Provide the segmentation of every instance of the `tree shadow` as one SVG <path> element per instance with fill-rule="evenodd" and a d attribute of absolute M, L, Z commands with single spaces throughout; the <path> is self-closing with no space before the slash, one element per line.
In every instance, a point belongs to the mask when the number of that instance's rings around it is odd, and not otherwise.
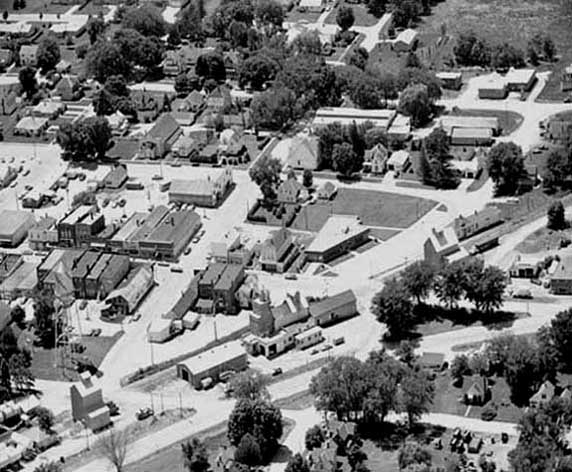
<path fill-rule="evenodd" d="M 375 445 L 383 450 L 387 450 L 391 451 L 399 449 L 408 438 L 412 438 L 419 442 L 429 444 L 432 440 L 442 437 L 446 430 L 444 426 L 431 425 L 420 423 L 415 423 L 411 428 L 404 422 L 391 423 L 385 422 L 382 423 L 376 422 L 370 423 L 363 423 L 358 426 L 358 432 L 362 438 L 372 441 Z"/>
<path fill-rule="evenodd" d="M 287 447 L 283 445 L 280 445 L 277 451 L 273 457 L 271 462 L 274 463 L 288 463 L 289 461 L 293 456 L 293 452 Z"/>

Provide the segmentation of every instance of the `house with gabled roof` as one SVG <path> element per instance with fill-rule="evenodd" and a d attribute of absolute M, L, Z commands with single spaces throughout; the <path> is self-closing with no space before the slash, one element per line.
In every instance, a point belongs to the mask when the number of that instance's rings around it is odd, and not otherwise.
<path fill-rule="evenodd" d="M 199 113 L 206 105 L 206 99 L 205 94 L 197 90 L 193 90 L 180 102 L 177 108 L 177 111 L 183 111 L 195 113 Z"/>
<path fill-rule="evenodd" d="M 307 200 L 309 196 L 308 191 L 303 185 L 294 178 L 288 178 L 280 184 L 277 190 L 277 202 L 281 203 L 294 204 L 303 201 Z"/>
<path fill-rule="evenodd" d="M 293 137 L 291 142 L 285 164 L 287 166 L 294 169 L 301 169 L 316 170 L 319 166 L 319 154 L 318 150 L 319 144 L 319 137 L 312 135 L 300 133 Z"/>
<path fill-rule="evenodd" d="M 54 95 L 65 101 L 71 101 L 78 100 L 81 96 L 81 88 L 77 79 L 75 76 L 65 75 L 59 80 L 54 89 Z"/>
<path fill-rule="evenodd" d="M 170 150 L 182 133 L 182 129 L 170 113 L 166 113 L 161 116 L 149 131 L 141 142 L 139 155 L 144 158 L 153 159 L 163 158 Z"/>
<path fill-rule="evenodd" d="M 133 313 L 145 296 L 155 284 L 153 269 L 148 265 L 142 265 L 137 268 L 128 276 L 127 280 L 109 294 L 106 300 L 106 305 L 102 310 L 102 316 L 109 318 L 119 315 L 128 315 Z"/>
<path fill-rule="evenodd" d="M 536 393 L 530 398 L 529 402 L 530 406 L 534 408 L 538 408 L 550 402 L 554 398 L 555 394 L 555 387 L 553 383 L 549 381 L 545 381 L 540 387 Z"/>
<path fill-rule="evenodd" d="M 143 90 L 133 90 L 130 97 L 136 111 L 137 120 L 142 123 L 149 123 L 156 119 L 165 108 L 166 107 L 165 94 L 153 93 Z"/>
<path fill-rule="evenodd" d="M 232 98 L 228 86 L 224 85 L 218 85 L 208 96 L 206 102 L 207 108 L 216 114 L 221 113 L 229 109 L 232 105 Z"/>
<path fill-rule="evenodd" d="M 383 144 L 379 143 L 372 148 L 365 151 L 364 156 L 363 170 L 370 173 L 377 174 L 383 174 L 386 170 L 387 162 L 389 158 L 389 152 Z"/>

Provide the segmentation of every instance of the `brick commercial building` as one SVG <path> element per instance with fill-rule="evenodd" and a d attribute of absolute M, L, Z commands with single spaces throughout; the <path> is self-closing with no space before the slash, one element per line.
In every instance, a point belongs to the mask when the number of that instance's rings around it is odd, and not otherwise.
<path fill-rule="evenodd" d="M 236 295 L 238 289 L 245 279 L 245 274 L 244 267 L 239 264 L 214 263 L 209 265 L 206 270 L 202 275 L 198 283 L 198 292 L 199 300 L 197 304 L 196 310 L 204 313 L 222 312 L 229 314 L 236 314 L 240 309 Z"/>
<path fill-rule="evenodd" d="M 352 216 L 340 216 L 334 215 L 329 218 L 316 237 L 306 249 L 305 254 L 308 261 L 326 263 L 369 241 L 369 228 L 362 225 L 358 217 Z"/>
<path fill-rule="evenodd" d="M 169 202 L 188 204 L 192 204 L 197 206 L 214 208 L 219 206 L 224 200 L 233 187 L 233 180 L 232 171 L 229 167 L 217 170 L 208 175 L 206 179 L 188 180 L 181 180 L 177 179 L 172 181 L 169 191 Z"/>
<path fill-rule="evenodd" d="M 487 207 L 480 211 L 476 211 L 472 214 L 465 216 L 461 215 L 454 220 L 453 226 L 458 239 L 461 240 L 468 238 L 496 225 L 502 223 L 501 210 L 495 207 Z"/>
<path fill-rule="evenodd" d="M 34 216 L 30 212 L 13 210 L 3 210 L 0 214 L 0 245 L 10 247 L 17 247 L 26 237 L 30 228 L 34 225 L 35 221 Z"/>
<path fill-rule="evenodd" d="M 57 227 L 59 243 L 61 245 L 71 247 L 79 247 L 89 245 L 96 235 L 104 229 L 105 225 L 104 217 L 95 206 L 87 205 L 81 205 L 73 210 L 57 223 Z"/>
<path fill-rule="evenodd" d="M 237 372 L 246 369 L 248 365 L 247 354 L 239 341 L 232 341 L 216 347 L 182 362 L 177 365 L 177 377 L 189 382 L 195 389 L 200 389 L 202 385 L 202 381 L 208 378 L 217 381 L 221 373 L 228 371 L 233 371 Z"/>

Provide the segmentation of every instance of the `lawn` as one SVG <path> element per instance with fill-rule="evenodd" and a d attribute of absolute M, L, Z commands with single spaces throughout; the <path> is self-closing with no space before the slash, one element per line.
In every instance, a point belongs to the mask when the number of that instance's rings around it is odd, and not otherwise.
<path fill-rule="evenodd" d="M 159 451 L 150 452 L 152 455 L 125 468 L 125 472 L 157 471 L 174 472 L 188 472 L 183 466 L 183 460 L 181 452 L 181 444 L 186 441 L 181 441 Z M 223 423 L 193 436 L 202 440 L 206 447 L 208 452 L 210 464 L 215 464 L 218 455 L 221 448 L 230 446 L 226 434 L 226 423 Z M 294 428 L 294 423 L 286 418 L 283 422 L 283 434 L 281 440 L 282 442 Z"/>
<path fill-rule="evenodd" d="M 518 422 L 523 413 L 521 409 L 515 406 L 510 399 L 510 389 L 504 378 L 500 377 L 489 378 L 491 389 L 491 398 L 488 403 L 483 406 L 471 406 L 470 408 L 461 401 L 464 393 L 471 386 L 471 379 L 467 376 L 460 387 L 453 386 L 451 377 L 447 371 L 437 376 L 435 380 L 435 395 L 431 410 L 432 412 L 458 415 L 477 419 L 481 419 L 481 413 L 486 406 L 494 404 L 497 408 L 498 414 L 493 420 L 514 423 Z"/>
<path fill-rule="evenodd" d="M 560 231 L 555 231 L 545 228 L 541 228 L 528 236 L 516 246 L 515 250 L 521 253 L 528 254 L 532 254 L 544 251 L 556 251 L 561 248 L 560 244 L 563 239 L 572 240 L 572 229 L 568 229 Z"/>
<path fill-rule="evenodd" d="M 64 381 L 77 380 L 78 375 L 72 363 L 67 361 L 64 370 L 62 367 L 62 357 L 58 354 L 57 361 L 57 367 L 54 366 L 55 356 L 53 348 L 48 350 L 40 348 L 36 348 L 33 353 L 31 371 L 37 379 L 47 380 Z M 79 342 L 85 346 L 85 350 L 79 357 L 89 359 L 96 367 L 99 367 L 108 352 L 122 335 L 120 332 L 113 336 L 106 336 L 92 337 L 82 336 Z M 75 353 L 71 356 L 77 356 Z"/>
<path fill-rule="evenodd" d="M 287 12 L 284 19 L 285 22 L 295 23 L 301 21 L 311 23 L 315 23 L 319 19 L 320 13 L 312 12 L 303 12 L 299 11 L 295 6 L 291 11 Z"/>
<path fill-rule="evenodd" d="M 69 10 L 74 5 L 65 5 L 60 3 L 56 0 L 30 0 L 26 1 L 26 6 L 24 9 L 14 10 L 13 8 L 14 0 L 0 0 L 0 10 L 17 13 L 51 13 L 55 14 L 59 13 L 63 13 Z"/>
<path fill-rule="evenodd" d="M 370 53 L 368 64 L 370 66 L 378 66 L 382 67 L 383 72 L 397 75 L 402 68 L 407 55 L 406 53 L 399 53 L 393 50 L 390 44 L 379 43 Z"/>
<path fill-rule="evenodd" d="M 291 227 L 295 229 L 313 231 L 319 231 L 325 223 L 331 214 L 358 215 L 364 225 L 391 228 L 406 228 L 410 226 L 432 209 L 437 203 L 431 200 L 385 192 L 344 188 L 339 190 L 336 196 L 332 202 L 304 206 L 294 220 Z"/>
<path fill-rule="evenodd" d="M 331 11 L 327 17 L 325 21 L 326 24 L 337 24 L 336 18 L 338 10 L 343 6 L 348 6 L 352 8 L 354 15 L 355 19 L 354 26 L 364 26 L 366 27 L 375 25 L 379 20 L 374 15 L 370 14 L 365 6 L 361 4 L 350 4 L 342 1 L 337 4 Z"/>
<path fill-rule="evenodd" d="M 460 116 L 483 117 L 494 117 L 498 118 L 502 136 L 508 135 L 514 132 L 522 124 L 524 117 L 518 113 L 512 111 L 496 110 L 486 110 L 464 109 L 455 109 L 452 113 L 451 111 L 450 116 Z"/>

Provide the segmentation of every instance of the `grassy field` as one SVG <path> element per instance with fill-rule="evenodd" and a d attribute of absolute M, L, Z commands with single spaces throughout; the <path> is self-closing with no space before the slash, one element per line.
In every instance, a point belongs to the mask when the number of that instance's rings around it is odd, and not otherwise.
<path fill-rule="evenodd" d="M 541 228 L 530 235 L 516 246 L 515 250 L 525 254 L 532 254 L 544 251 L 556 251 L 560 249 L 560 242 L 564 239 L 572 239 L 572 229 L 568 229 L 560 231 L 553 231 L 546 228 Z"/>
<path fill-rule="evenodd" d="M 452 116 L 460 116 L 483 117 L 494 117 L 498 118 L 502 136 L 508 135 L 514 132 L 522 124 L 524 117 L 518 113 L 512 111 L 496 110 L 486 110 L 464 109 L 457 109 L 449 114 Z"/>
<path fill-rule="evenodd" d="M 381 227 L 398 228 L 406 228 L 410 226 L 432 209 L 436 205 L 436 201 L 391 193 L 343 188 L 339 190 L 333 202 L 305 206 L 297 215 L 292 225 L 294 229 L 314 231 L 319 231 L 331 214 L 358 215 L 364 225 Z"/>

